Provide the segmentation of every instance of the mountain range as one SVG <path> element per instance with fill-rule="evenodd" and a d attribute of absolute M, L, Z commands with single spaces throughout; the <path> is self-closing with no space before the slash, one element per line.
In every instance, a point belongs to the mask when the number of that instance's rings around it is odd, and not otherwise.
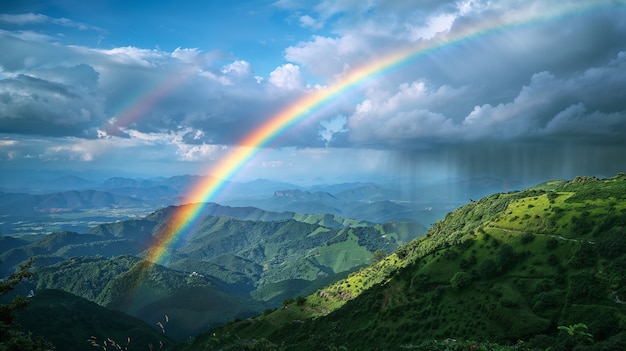
<path fill-rule="evenodd" d="M 33 241 L 1 236 L 6 248 L 0 255 L 0 275 L 5 276 L 13 272 L 17 265 L 31 258 L 35 259 L 36 277 L 25 287 L 37 291 L 44 289 L 60 289 L 108 307 L 123 311 L 152 324 L 165 313 L 178 322 L 169 328 L 168 336 L 181 340 L 214 325 L 236 318 L 251 315 L 280 304 L 284 299 L 307 294 L 367 264 L 375 251 L 390 253 L 400 245 L 424 233 L 426 228 L 414 222 L 377 224 L 330 215 L 307 215 L 290 212 L 270 212 L 251 207 L 229 207 L 212 203 L 205 206 L 195 225 L 175 247 L 170 248 L 163 266 L 154 265 L 147 268 L 141 259 L 154 243 L 160 227 L 166 225 L 178 207 L 172 206 L 156 211 L 145 217 L 98 225 L 84 233 L 66 231 L 49 234 Z"/>
<path fill-rule="evenodd" d="M 289 303 L 283 308 L 243 321 L 228 324 L 198 337 L 184 350 L 241 348 L 243 344 L 267 345 L 265 349 L 297 350 L 342 349 L 383 350 L 402 349 L 435 350 L 623 350 L 626 346 L 626 317 L 623 298 L 626 294 L 626 173 L 607 179 L 579 177 L 571 181 L 551 181 L 523 191 L 494 194 L 461 207 L 433 225 L 424 236 L 402 246 L 385 258 L 301 299 Z"/>
<path fill-rule="evenodd" d="M 38 235 L 61 231 L 84 232 L 96 225 L 120 220 L 140 218 L 158 209 L 172 205 L 182 205 L 185 201 L 185 195 L 206 177 L 187 175 L 165 178 L 152 178 L 148 179 L 115 177 L 97 181 L 67 175 L 55 178 L 39 178 L 33 174 L 22 177 L 1 178 L 0 189 L 0 234 L 19 235 Z M 383 184 L 359 182 L 303 186 L 261 179 L 248 182 L 226 182 L 223 190 L 211 200 L 221 204 L 237 207 L 251 206 L 273 212 L 294 212 L 306 214 L 328 214 L 380 223 L 393 221 L 412 222 L 429 225 L 442 218 L 445 214 L 472 199 L 510 188 L 510 184 L 520 187 L 519 183 L 493 178 L 477 178 L 462 180 L 451 180 L 434 183 L 419 183 L 408 185 L 402 182 L 390 182 Z"/>
<path fill-rule="evenodd" d="M 571 181 L 550 181 L 522 191 L 504 192 L 473 199 L 427 228 L 414 221 L 380 222 L 323 214 L 269 211 L 250 206 L 242 207 L 207 204 L 193 228 L 171 249 L 160 266 L 142 260 L 159 229 L 178 207 L 168 206 L 141 217 L 96 225 L 83 233 L 64 231 L 41 236 L 0 236 L 3 251 L 0 255 L 2 276 L 10 274 L 16 266 L 34 256 L 36 276 L 21 283 L 15 293 L 35 292 L 31 301 L 61 308 L 85 300 L 96 304 L 91 313 L 106 322 L 108 310 L 123 312 L 161 330 L 166 340 L 143 333 L 142 346 L 149 339 L 176 350 L 219 349 L 239 350 L 398 349 L 458 350 L 490 349 L 505 350 L 622 350 L 626 345 L 626 318 L 624 314 L 626 245 L 626 175 L 620 173 L 615 178 L 601 179 L 581 176 Z M 377 185 L 365 185 L 362 190 L 344 189 L 334 194 L 298 189 L 275 191 L 274 197 L 302 201 L 308 199 L 330 202 L 341 197 L 354 199 L 377 192 Z M 52 330 L 37 323 L 27 309 L 21 316 L 26 329 L 44 335 Z M 124 340 L 119 331 L 98 326 L 99 333 L 115 335 L 114 340 Z M 56 341 L 74 350 L 69 339 Z M 88 340 L 104 340 L 105 335 L 96 335 Z M 85 332 L 78 324 L 76 336 Z"/>

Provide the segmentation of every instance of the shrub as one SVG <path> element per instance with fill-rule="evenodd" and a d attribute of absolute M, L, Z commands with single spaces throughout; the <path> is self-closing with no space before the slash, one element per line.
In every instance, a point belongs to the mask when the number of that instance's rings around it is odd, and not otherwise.
<path fill-rule="evenodd" d="M 550 251 L 555 249 L 558 247 L 559 243 L 557 239 L 555 238 L 549 238 L 546 243 L 546 249 Z"/>
<path fill-rule="evenodd" d="M 522 244 L 526 244 L 532 242 L 535 238 L 534 234 L 529 232 L 525 232 L 521 237 L 521 239 L 520 239 Z"/>
<path fill-rule="evenodd" d="M 597 253 L 594 246 L 591 244 L 583 242 L 574 254 L 572 258 L 569 263 L 572 268 L 576 268 L 595 267 L 597 260 Z"/>
<path fill-rule="evenodd" d="M 481 277 L 486 278 L 490 278 L 496 276 L 498 272 L 498 266 L 495 260 L 488 258 L 482 262 L 478 268 L 478 273 Z"/>
<path fill-rule="evenodd" d="M 472 279 L 471 275 L 465 272 L 459 271 L 461 272 L 456 272 L 450 281 L 451 286 L 456 290 L 459 290 L 467 286 L 471 283 Z"/>

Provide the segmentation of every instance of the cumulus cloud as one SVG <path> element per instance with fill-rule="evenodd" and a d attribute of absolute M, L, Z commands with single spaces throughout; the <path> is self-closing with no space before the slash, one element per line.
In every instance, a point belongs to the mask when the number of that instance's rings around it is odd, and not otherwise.
<path fill-rule="evenodd" d="M 303 65 L 312 73 L 318 75 L 331 78 L 343 73 L 351 67 L 351 62 L 359 62 L 358 56 L 369 50 L 365 43 L 357 36 L 349 35 L 337 38 L 315 35 L 311 41 L 305 42 L 301 42 L 294 46 L 288 47 L 285 51 L 285 56 L 287 60 Z"/>
<path fill-rule="evenodd" d="M 436 89 L 431 88 L 423 82 L 401 85 L 395 94 L 387 97 L 379 92 L 358 104 L 348 121 L 351 141 L 361 144 L 375 144 L 402 145 L 410 147 L 433 141 L 439 143 L 452 144 L 470 141 L 506 140 L 510 142 L 536 140 L 563 140 L 583 137 L 585 142 L 602 142 L 611 139 L 616 143 L 626 134 L 626 102 L 619 99 L 615 92 L 623 91 L 626 86 L 626 78 L 624 74 L 626 54 L 620 53 L 605 66 L 593 67 L 567 78 L 560 78 L 549 72 L 541 72 L 532 76 L 529 83 L 521 88 L 513 100 L 494 105 L 487 103 L 475 106 L 459 121 L 440 112 L 442 102 L 455 100 L 453 95 L 458 95 L 464 91 L 443 86 Z"/>
<path fill-rule="evenodd" d="M 290 64 L 289 63 L 278 67 L 270 73 L 269 78 L 269 82 L 278 87 L 289 90 L 294 90 L 303 88 L 305 84 L 304 78 L 302 76 L 300 72 L 300 68 L 296 65 Z"/>

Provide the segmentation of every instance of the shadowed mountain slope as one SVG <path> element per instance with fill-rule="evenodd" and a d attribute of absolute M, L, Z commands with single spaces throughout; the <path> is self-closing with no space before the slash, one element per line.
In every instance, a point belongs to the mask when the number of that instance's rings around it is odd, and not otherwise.
<path fill-rule="evenodd" d="M 394 253 L 340 281 L 294 301 L 279 310 L 217 329 L 213 337 L 199 336 L 188 350 L 200 347 L 236 347 L 244 340 L 259 340 L 275 345 L 284 345 L 287 350 L 351 349 L 374 350 L 399 349 L 429 349 L 425 345 L 433 340 L 451 339 L 489 341 L 512 345 L 523 339 L 524 345 L 514 349 L 561 350 L 618 350 L 626 346 L 626 317 L 623 300 L 626 295 L 626 174 L 620 173 L 615 178 L 603 179 L 580 177 L 568 182 L 561 181 L 545 183 L 524 191 L 495 194 L 463 206 L 435 224 L 424 236 L 398 248 Z M 573 331 L 581 322 L 594 340 L 579 337 Z"/>

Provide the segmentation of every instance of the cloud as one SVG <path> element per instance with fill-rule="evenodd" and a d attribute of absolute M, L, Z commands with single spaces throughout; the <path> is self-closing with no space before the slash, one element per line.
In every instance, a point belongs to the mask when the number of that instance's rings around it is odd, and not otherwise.
<path fill-rule="evenodd" d="M 0 158 L 14 162 L 27 159 L 79 161 L 114 160 L 116 153 L 138 156 L 156 162 L 209 163 L 226 154 L 255 129 L 317 88 L 313 85 L 331 86 L 348 73 L 410 47 L 431 49 L 392 65 L 323 102 L 265 147 L 274 151 L 295 147 L 294 156 L 283 154 L 284 160 L 276 157 L 265 159 L 267 171 L 272 164 L 305 171 L 304 158 L 332 164 L 329 154 L 350 158 L 349 152 L 363 152 L 357 162 L 367 162 L 369 169 L 377 169 L 376 162 L 366 160 L 373 154 L 383 161 L 383 150 L 401 153 L 419 150 L 460 162 L 502 145 L 516 144 L 494 156 L 502 159 L 509 153 L 537 156 L 539 149 L 526 152 L 519 144 L 561 145 L 554 150 L 580 150 L 568 145 L 624 145 L 626 110 L 623 94 L 626 88 L 626 30 L 623 6 L 570 1 L 564 5 L 585 9 L 525 22 L 533 14 L 559 14 L 562 3 L 534 0 L 523 4 L 516 0 L 493 1 L 463 0 L 410 2 L 401 0 L 379 2 L 347 0 L 309 2 L 282 0 L 271 6 L 273 18 L 283 17 L 285 27 L 297 32 L 286 44 L 261 35 L 250 41 L 268 43 L 263 48 L 283 56 L 268 57 L 257 48 L 185 46 L 177 42 L 166 51 L 155 45 L 145 47 L 129 40 L 105 46 L 71 43 L 56 34 L 82 31 L 104 33 L 101 29 L 72 20 L 33 13 L 0 16 L 0 135 L 17 142 L 1 144 Z M 508 20 L 522 20 L 510 26 L 499 26 Z M 261 60 L 265 73 L 255 73 Z M 485 25 L 493 30 L 475 31 Z"/>
<path fill-rule="evenodd" d="M 347 117 L 340 115 L 330 120 L 321 121 L 320 124 L 319 136 L 324 142 L 327 147 L 335 139 L 335 135 L 339 133 L 345 133 L 349 131 L 344 127 L 346 127 Z"/>
<path fill-rule="evenodd" d="M 335 77 L 344 72 L 351 67 L 350 63 L 354 61 L 358 62 L 357 57 L 365 52 L 369 51 L 359 37 L 350 35 L 337 38 L 326 37 L 315 35 L 311 41 L 305 42 L 301 42 L 294 46 L 288 47 L 285 51 L 285 58 L 289 61 L 305 66 L 310 73 L 329 78 Z"/>
<path fill-rule="evenodd" d="M 105 31 L 98 27 L 75 21 L 65 18 L 58 18 L 47 16 L 42 14 L 28 13 L 24 13 L 22 14 L 0 14 L 0 22 L 2 22 L 22 26 L 36 24 L 44 24 L 48 23 L 68 27 L 75 28 L 81 30 L 91 30 L 103 32 Z"/>
<path fill-rule="evenodd" d="M 424 143 L 453 144 L 468 142 L 505 140 L 509 142 L 540 141 L 573 141 L 602 143 L 610 141 L 619 142 L 626 133 L 626 102 L 617 95 L 626 87 L 626 54 L 621 52 L 605 66 L 593 67 L 570 77 L 560 78 L 548 72 L 541 72 L 532 76 L 529 83 L 521 88 L 514 100 L 495 105 L 489 104 L 476 105 L 460 120 L 442 113 L 442 103 L 456 100 L 455 96 L 462 95 L 467 89 L 455 89 L 444 86 L 434 88 L 421 81 L 401 85 L 395 94 L 391 95 L 376 91 L 358 105 L 348 120 L 349 139 L 358 144 L 369 145 L 385 145 L 395 147 L 421 147 Z"/>
<path fill-rule="evenodd" d="M 301 74 L 298 66 L 291 64 L 286 64 L 276 68 L 275 70 L 270 73 L 269 78 L 269 82 L 278 87 L 283 89 L 292 90 L 301 89 L 305 86 L 305 82 Z"/>
<path fill-rule="evenodd" d="M 308 15 L 304 15 L 299 17 L 299 22 L 301 26 L 307 28 L 311 28 L 312 30 L 316 30 L 321 29 L 324 25 L 323 23 L 316 20 L 312 17 Z"/>
<path fill-rule="evenodd" d="M 417 27 L 411 24 L 407 24 L 409 32 L 409 38 L 414 41 L 422 39 L 431 39 L 436 35 L 443 32 L 448 32 L 451 28 L 456 16 L 452 14 L 439 14 L 428 18 L 425 25 Z"/>
<path fill-rule="evenodd" d="M 98 74 L 91 66 L 80 65 L 72 67 L 59 67 L 39 70 L 36 76 L 21 74 L 0 81 L 0 132 L 62 136 L 73 135 L 80 135 L 85 136 L 90 133 L 91 129 L 102 121 L 104 117 L 104 97 L 97 87 Z"/>
<path fill-rule="evenodd" d="M 555 136 L 593 138 L 611 139 L 619 142 L 626 134 L 626 110 L 616 112 L 604 113 L 597 111 L 589 112 L 581 102 L 568 107 L 559 113 L 547 123 L 545 127 L 540 132 L 546 135 Z"/>

